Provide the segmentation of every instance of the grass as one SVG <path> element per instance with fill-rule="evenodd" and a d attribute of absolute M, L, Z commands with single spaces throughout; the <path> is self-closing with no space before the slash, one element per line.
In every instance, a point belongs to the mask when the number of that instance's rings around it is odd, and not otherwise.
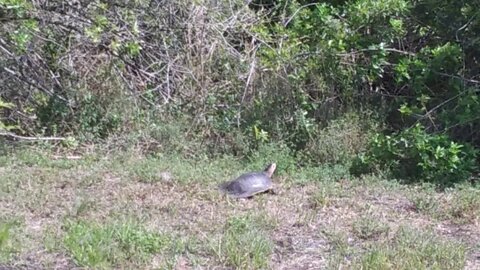
<path fill-rule="evenodd" d="M 320 185 L 315 193 L 311 196 L 310 201 L 313 208 L 323 208 L 329 206 L 333 203 L 335 198 L 339 196 L 341 193 L 340 189 L 337 182 L 329 181 L 325 181 Z"/>
<path fill-rule="evenodd" d="M 414 207 L 418 212 L 440 220 L 449 220 L 454 223 L 463 224 L 474 223 L 480 219 L 480 190 L 470 187 L 460 186 L 444 193 L 437 193 L 432 186 L 428 185 L 429 186 L 423 186 L 418 189 L 410 191 L 408 197 L 412 202 Z"/>
<path fill-rule="evenodd" d="M 193 160 L 189 160 L 176 156 L 170 156 L 156 155 L 158 156 L 138 159 L 121 161 L 118 165 L 127 169 L 128 175 L 137 181 L 148 183 L 167 181 L 171 180 L 178 183 L 201 182 L 210 182 L 236 171 L 240 172 L 241 168 L 233 158 L 226 157 L 217 159 L 212 161 L 207 159 Z M 170 179 L 166 179 L 165 172 L 171 175 Z M 256 170 L 264 170 L 261 167 Z"/>
<path fill-rule="evenodd" d="M 432 233 L 428 232 L 420 233 L 411 229 L 401 228 L 389 242 L 374 247 L 361 256 L 354 268 L 361 269 L 451 269 L 464 269 L 467 251 L 464 245 L 455 241 L 443 239 Z"/>
<path fill-rule="evenodd" d="M 0 225 L 0 262 L 7 261 L 9 260 L 16 251 L 16 249 L 13 243 L 12 244 L 11 230 L 13 225 L 9 223 L 1 222 Z"/>
<path fill-rule="evenodd" d="M 447 215 L 451 218 L 458 223 L 478 223 L 480 220 L 480 190 L 471 188 L 461 188 L 454 191 L 451 198 L 449 202 L 449 206 L 447 209 Z"/>
<path fill-rule="evenodd" d="M 475 254 L 480 238 L 478 227 L 480 203 L 478 189 L 461 185 L 446 192 L 439 192 L 428 186 L 401 185 L 380 175 L 357 178 L 351 176 L 342 164 L 297 168 L 285 160 L 292 158 L 287 151 L 259 153 L 247 162 L 225 156 L 210 160 L 202 158 L 189 159 L 178 155 L 156 154 L 144 155 L 135 151 L 123 151 L 112 153 L 91 153 L 79 159 L 61 158 L 62 154 L 28 149 L 9 154 L 9 159 L 0 158 L 0 262 L 8 266 L 25 266 L 33 263 L 36 268 L 145 269 L 233 268 L 240 269 L 401 269 L 440 269 L 444 266 L 455 270 L 464 265 L 474 269 L 480 265 Z M 220 182 L 228 180 L 248 170 L 262 170 L 266 162 L 283 160 L 274 176 L 276 194 L 261 194 L 251 199 L 237 200 L 223 197 L 215 188 Z M 411 231 L 400 228 L 408 225 Z"/>
<path fill-rule="evenodd" d="M 257 218 L 251 215 L 244 215 L 246 216 L 232 217 L 226 221 L 223 234 L 218 242 L 213 244 L 213 250 L 221 262 L 236 269 L 264 269 L 268 266 L 269 258 L 273 250 L 273 244 L 269 237 L 261 218 Z"/>
<path fill-rule="evenodd" d="M 369 215 L 360 218 L 353 223 L 353 227 L 352 229 L 355 235 L 359 238 L 364 240 L 373 239 L 377 238 L 383 235 L 388 233 L 389 229 L 388 225 L 379 221 L 379 217 L 376 217 Z"/>
<path fill-rule="evenodd" d="M 66 233 L 63 239 L 63 243 L 67 252 L 74 260 L 77 265 L 95 268 L 108 268 L 124 266 L 129 264 L 140 265 L 149 261 L 153 255 L 161 252 L 168 251 L 174 254 L 183 251 L 182 244 L 174 235 L 166 233 L 161 233 L 148 230 L 137 223 L 128 221 L 127 222 L 110 224 L 101 224 L 82 222 L 75 222 L 66 224 Z"/>
<path fill-rule="evenodd" d="M 409 194 L 409 198 L 412 202 L 415 210 L 421 213 L 430 215 L 434 215 L 438 214 L 439 206 L 440 206 L 438 202 L 437 194 L 434 189 L 434 185 L 426 184 L 418 187 L 414 187 Z"/>

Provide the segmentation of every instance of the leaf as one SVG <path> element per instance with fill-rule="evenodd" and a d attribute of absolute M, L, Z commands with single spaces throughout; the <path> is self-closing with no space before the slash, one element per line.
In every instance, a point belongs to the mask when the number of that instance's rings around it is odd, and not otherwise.
<path fill-rule="evenodd" d="M 409 114 L 410 116 L 413 112 L 411 108 L 407 106 L 409 105 L 405 104 L 402 104 L 399 110 L 400 114 L 401 113 L 408 116 Z"/>

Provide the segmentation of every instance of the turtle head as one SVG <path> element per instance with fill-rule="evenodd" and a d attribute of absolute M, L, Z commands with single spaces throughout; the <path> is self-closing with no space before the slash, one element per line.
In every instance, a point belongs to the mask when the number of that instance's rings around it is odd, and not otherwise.
<path fill-rule="evenodd" d="M 276 168 L 276 163 L 272 163 L 270 164 L 266 167 L 264 171 L 268 177 L 272 177 L 273 174 Z"/>

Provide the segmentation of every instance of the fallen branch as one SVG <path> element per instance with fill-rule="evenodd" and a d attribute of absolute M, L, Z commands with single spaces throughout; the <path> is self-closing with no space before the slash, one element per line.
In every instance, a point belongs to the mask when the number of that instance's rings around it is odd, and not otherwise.
<path fill-rule="evenodd" d="M 66 138 L 60 137 L 29 137 L 17 135 L 13 133 L 9 132 L 0 132 L 0 136 L 12 137 L 13 138 L 21 140 L 38 141 L 61 141 L 66 140 Z"/>

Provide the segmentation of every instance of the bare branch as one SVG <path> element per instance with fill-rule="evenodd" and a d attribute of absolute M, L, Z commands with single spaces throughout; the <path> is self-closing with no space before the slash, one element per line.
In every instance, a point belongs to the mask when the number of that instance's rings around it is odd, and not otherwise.
<path fill-rule="evenodd" d="M 62 141 L 67 139 L 63 137 L 29 137 L 17 135 L 11 132 L 0 132 L 0 136 L 10 137 L 15 139 L 31 141 Z"/>

